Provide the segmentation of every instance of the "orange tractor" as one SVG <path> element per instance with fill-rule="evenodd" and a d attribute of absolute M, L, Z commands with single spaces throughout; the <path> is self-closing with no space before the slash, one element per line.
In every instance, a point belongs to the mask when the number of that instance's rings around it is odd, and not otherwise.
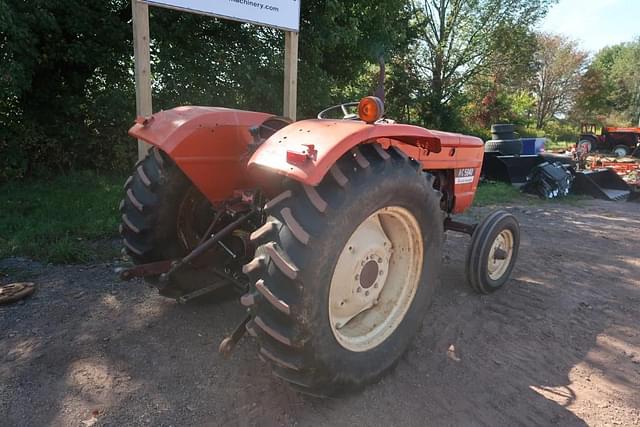
<path fill-rule="evenodd" d="M 439 280 L 444 232 L 449 230 L 472 235 L 466 266 L 467 279 L 476 292 L 488 294 L 502 287 L 508 279 L 517 258 L 520 236 L 517 220 L 505 211 L 495 211 L 477 225 L 454 221 L 450 215 L 465 211 L 472 203 L 478 184 L 483 158 L 483 142 L 478 138 L 398 124 L 384 117 L 381 99 L 369 96 L 358 103 L 341 104 L 323 111 L 317 119 L 294 122 L 268 114 L 220 108 L 182 107 L 138 119 L 129 134 L 154 146 L 125 185 L 125 196 L 120 208 L 122 215 L 121 235 L 134 267 L 119 272 L 123 279 L 142 277 L 159 288 L 161 294 L 182 302 L 229 286 L 239 291 L 248 316 L 220 345 L 220 352 L 229 353 L 246 331 L 258 339 L 260 358 L 269 363 L 274 374 L 306 394 L 330 395 L 376 381 L 398 361 L 420 327 Z"/>
<path fill-rule="evenodd" d="M 618 157 L 622 157 L 635 154 L 638 147 L 640 147 L 640 127 L 633 128 L 607 127 L 603 127 L 599 135 L 596 134 L 596 124 L 582 124 L 577 146 L 578 150 L 587 153 L 602 150 L 611 152 Z"/>

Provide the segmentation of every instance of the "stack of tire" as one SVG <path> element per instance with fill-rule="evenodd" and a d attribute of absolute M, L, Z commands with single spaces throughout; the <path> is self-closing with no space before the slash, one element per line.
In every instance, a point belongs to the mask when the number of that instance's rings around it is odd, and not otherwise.
<path fill-rule="evenodd" d="M 521 140 L 516 134 L 514 125 L 510 124 L 495 124 L 491 126 L 492 139 L 485 143 L 485 152 L 494 152 L 503 155 L 520 155 L 523 149 L 523 145 Z"/>

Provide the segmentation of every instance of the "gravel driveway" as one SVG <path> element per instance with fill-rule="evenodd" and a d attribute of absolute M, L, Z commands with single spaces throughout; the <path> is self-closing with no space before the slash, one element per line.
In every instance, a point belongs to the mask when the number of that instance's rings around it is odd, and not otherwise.
<path fill-rule="evenodd" d="M 640 204 L 591 201 L 576 206 L 560 204 L 508 207 L 520 219 L 523 233 L 521 253 L 510 287 L 494 295 L 481 297 L 470 292 L 464 280 L 464 255 L 469 237 L 448 235 L 441 286 L 420 334 L 394 372 L 361 393 L 330 401 L 300 396 L 276 379 L 256 355 L 257 346 L 251 338 L 243 340 L 230 359 L 225 361 L 216 351 L 220 341 L 243 316 L 242 307 L 234 301 L 197 301 L 184 306 L 163 298 L 140 282 L 118 283 L 110 265 L 44 266 L 17 258 L 0 262 L 8 277 L 0 277 L 5 282 L 31 276 L 38 286 L 36 294 L 20 304 L 0 307 L 0 424 L 6 426 L 177 425 L 386 425 L 640 425 Z M 470 215 L 480 217 L 487 209 L 474 209 Z"/>

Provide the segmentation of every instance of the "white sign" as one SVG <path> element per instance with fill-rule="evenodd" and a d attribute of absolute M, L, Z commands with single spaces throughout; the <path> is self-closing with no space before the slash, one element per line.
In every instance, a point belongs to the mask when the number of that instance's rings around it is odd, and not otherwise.
<path fill-rule="evenodd" d="M 152 5 L 171 8 L 201 14 L 205 14 L 235 20 L 253 23 L 298 32 L 300 25 L 300 0 L 141 0 L 145 3 Z"/>

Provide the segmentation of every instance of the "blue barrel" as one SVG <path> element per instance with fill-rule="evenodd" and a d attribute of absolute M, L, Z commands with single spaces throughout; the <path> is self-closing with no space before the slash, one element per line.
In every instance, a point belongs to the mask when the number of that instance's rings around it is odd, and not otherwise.
<path fill-rule="evenodd" d="M 545 138 L 522 138 L 523 148 L 522 155 L 535 155 L 539 153 L 544 150 Z"/>

